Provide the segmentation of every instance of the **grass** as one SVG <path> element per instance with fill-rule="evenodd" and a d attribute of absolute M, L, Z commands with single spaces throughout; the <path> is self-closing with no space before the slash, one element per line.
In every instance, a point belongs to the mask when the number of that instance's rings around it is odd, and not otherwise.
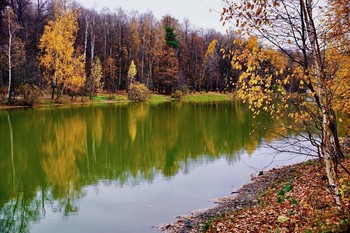
<path fill-rule="evenodd" d="M 128 101 L 128 100 L 127 96 L 123 95 L 118 95 L 118 94 L 116 95 L 101 95 L 93 97 L 93 101 L 98 102 L 116 101 L 120 102 L 123 101 Z"/>
<path fill-rule="evenodd" d="M 149 101 L 151 103 L 162 103 L 171 101 L 171 97 L 163 95 L 155 94 L 151 94 Z"/>
<path fill-rule="evenodd" d="M 182 97 L 181 101 L 188 102 L 214 101 L 219 101 L 232 100 L 232 98 L 229 94 L 215 93 L 195 93 L 197 94 L 192 94 L 186 95 Z"/>

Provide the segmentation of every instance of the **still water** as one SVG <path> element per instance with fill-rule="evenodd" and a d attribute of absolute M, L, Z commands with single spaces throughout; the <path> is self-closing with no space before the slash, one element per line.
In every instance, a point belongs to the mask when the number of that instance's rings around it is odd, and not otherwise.
<path fill-rule="evenodd" d="M 187 214 L 192 210 L 205 208 L 213 206 L 211 199 L 227 195 L 249 181 L 251 174 L 266 168 L 272 161 L 271 152 L 263 146 L 265 142 L 278 140 L 273 132 L 277 128 L 264 117 L 253 118 L 243 104 L 234 101 L 214 103 L 168 103 L 156 105 L 146 104 L 130 104 L 37 109 L 25 110 L 0 111 L 0 232 L 65 232 L 158 232 L 152 226 L 175 221 L 178 215 Z M 284 156 L 276 159 L 269 168 L 291 163 L 290 156 Z M 260 122 L 264 127 L 254 128 Z"/>

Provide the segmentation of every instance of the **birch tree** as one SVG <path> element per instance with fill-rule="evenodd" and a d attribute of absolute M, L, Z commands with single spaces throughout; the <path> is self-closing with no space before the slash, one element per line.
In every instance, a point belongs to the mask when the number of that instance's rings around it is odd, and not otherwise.
<path fill-rule="evenodd" d="M 268 112 L 276 119 L 291 119 L 296 123 L 292 125 L 287 121 L 281 122 L 286 129 L 307 131 L 307 136 L 300 134 L 308 139 L 317 149 L 319 157 L 323 159 L 330 190 L 333 194 L 335 203 L 339 211 L 345 210 L 339 192 L 339 185 L 337 177 L 337 168 L 343 155 L 340 149 L 337 131 L 337 117 L 333 108 L 333 92 L 331 86 L 333 78 L 325 66 L 328 58 L 324 54 L 327 44 L 320 12 L 316 12 L 322 5 L 322 1 L 304 0 L 261 0 L 233 1 L 225 0 L 226 5 L 221 16 L 224 23 L 233 23 L 242 35 L 256 35 L 267 43 L 284 52 L 293 62 L 294 70 L 290 73 L 282 69 L 278 70 L 274 68 L 270 69 L 261 65 L 266 61 L 273 61 L 263 50 L 256 48 L 242 52 L 236 51 L 224 51 L 232 56 L 231 63 L 234 69 L 242 70 L 239 81 L 240 85 L 239 96 L 248 103 L 253 112 L 258 113 L 263 110 Z M 306 92 L 293 93 L 287 92 L 286 87 L 294 79 L 298 80 L 298 86 Z"/>
<path fill-rule="evenodd" d="M 16 47 L 16 42 L 18 46 L 20 43 L 17 38 L 15 38 L 15 34 L 18 29 L 20 29 L 19 25 L 16 21 L 14 12 L 11 7 L 7 7 L 6 10 L 6 17 L 7 25 L 8 39 L 7 50 L 6 52 L 8 60 L 8 88 L 7 97 L 8 101 L 10 101 L 12 90 L 12 83 L 13 79 L 12 75 L 13 61 L 14 52 L 13 54 L 14 47 Z"/>
<path fill-rule="evenodd" d="M 95 96 L 96 92 L 97 92 L 103 87 L 102 80 L 102 76 L 103 76 L 101 63 L 99 58 L 96 58 L 91 69 L 90 75 L 86 82 L 87 82 L 86 84 L 90 97 L 90 99 Z"/>

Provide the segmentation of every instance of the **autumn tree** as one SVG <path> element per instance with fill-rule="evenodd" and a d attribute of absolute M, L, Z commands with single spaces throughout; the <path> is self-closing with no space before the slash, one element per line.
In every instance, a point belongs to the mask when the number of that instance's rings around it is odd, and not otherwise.
<path fill-rule="evenodd" d="M 103 75 L 101 63 L 99 58 L 97 57 L 95 60 L 95 61 L 92 66 L 89 78 L 87 78 L 86 83 L 86 87 L 88 91 L 91 100 L 94 96 L 95 96 L 98 91 L 100 91 L 103 86 L 102 79 Z"/>
<path fill-rule="evenodd" d="M 112 57 L 108 57 L 105 62 L 103 71 L 104 75 L 103 76 L 104 84 L 104 88 L 109 91 L 111 91 L 116 90 L 118 85 L 117 74 L 116 75 L 117 69 L 115 63 L 115 59 Z"/>
<path fill-rule="evenodd" d="M 203 60 L 204 59 L 205 49 L 205 39 L 196 31 L 191 32 L 189 39 L 190 53 L 189 62 L 190 64 L 187 81 L 192 90 L 199 91 L 200 91 L 202 87 L 201 73 Z"/>
<path fill-rule="evenodd" d="M 137 73 L 137 71 L 134 61 L 132 60 L 129 67 L 128 74 L 128 86 L 133 83 L 135 82 L 135 78 Z"/>
<path fill-rule="evenodd" d="M 6 46 L 7 48 L 5 52 L 7 56 L 8 78 L 8 85 L 7 98 L 9 102 L 10 100 L 12 91 L 12 87 L 13 77 L 12 79 L 14 63 L 16 63 L 12 60 L 15 58 L 16 52 L 16 51 L 19 52 L 24 51 L 23 48 L 23 44 L 19 38 L 15 36 L 16 30 L 17 32 L 20 28 L 19 24 L 16 21 L 14 12 L 12 8 L 11 7 L 7 7 L 5 12 L 7 24 L 8 42 Z M 24 54 L 22 52 L 21 56 L 16 56 L 17 59 L 23 58 Z"/>
<path fill-rule="evenodd" d="M 159 22 L 150 11 L 148 13 L 141 15 L 139 20 L 141 25 L 140 27 L 141 43 L 141 67 L 139 67 L 139 73 L 140 81 L 145 84 L 149 88 L 153 88 L 153 83 L 155 78 L 158 74 L 159 69 L 157 67 L 157 61 L 162 51 L 164 44 L 164 31 Z"/>
<path fill-rule="evenodd" d="M 175 91 L 175 89 L 177 86 L 178 80 L 177 76 L 178 70 L 178 62 L 174 49 L 169 46 L 166 46 L 163 50 L 158 63 L 159 67 L 159 75 L 155 82 L 154 86 L 158 89 L 158 93 L 169 94 L 170 94 Z"/>
<path fill-rule="evenodd" d="M 349 53 L 350 51 L 349 35 L 350 27 L 350 20 L 349 16 L 350 12 L 349 6 L 350 2 L 349 0 L 342 1 L 336 0 L 334 1 L 327 1 L 328 6 L 325 10 L 326 16 L 326 34 L 329 44 L 325 53 L 327 62 L 327 70 L 333 75 L 332 89 L 334 96 L 334 108 L 338 111 L 347 114 L 350 112 L 350 83 L 349 85 L 350 69 L 349 63 L 350 57 Z"/>
<path fill-rule="evenodd" d="M 320 13 L 315 11 L 321 6 L 322 2 L 310 0 L 277 1 L 273 0 L 249 0 L 247 1 L 225 1 L 228 6 L 223 9 L 222 18 L 225 23 L 233 21 L 236 27 L 245 35 L 254 34 L 285 53 L 293 61 L 294 69 L 293 73 L 289 74 L 282 69 L 278 70 L 274 67 L 261 70 L 261 66 L 268 58 L 264 50 L 256 49 L 245 52 L 243 60 L 236 55 L 237 51 L 227 52 L 232 55 L 232 68 L 241 70 L 244 66 L 248 67 L 241 73 L 239 81 L 241 86 L 239 93 L 240 97 L 248 103 L 253 112 L 258 113 L 262 110 L 269 112 L 273 118 L 279 119 L 284 127 L 295 132 L 306 131 L 308 134 L 298 134 L 303 138 L 307 138 L 312 145 L 316 147 L 319 157 L 323 158 L 327 175 L 330 190 L 334 195 L 334 200 L 339 211 L 345 210 L 339 194 L 339 186 L 337 176 L 337 168 L 343 155 L 340 148 L 337 132 L 337 117 L 334 110 L 333 100 L 334 92 L 331 87 L 333 76 L 325 66 L 328 58 L 323 54 L 328 42 L 323 35 L 324 29 L 321 23 Z M 297 80 L 300 88 L 306 92 L 291 93 L 286 90 L 286 86 L 290 83 L 292 79 Z M 290 120 L 295 121 L 291 125 Z"/>
<path fill-rule="evenodd" d="M 212 79 L 215 78 L 217 81 L 217 76 L 219 75 L 218 68 L 218 64 L 216 53 L 216 49 L 218 41 L 219 40 L 215 39 L 210 42 L 210 43 L 205 53 L 204 58 L 202 72 L 201 78 L 203 81 L 206 77 L 206 90 L 208 91 L 212 91 L 212 87 L 213 83 Z M 218 83 L 218 81 L 215 82 Z"/>
<path fill-rule="evenodd" d="M 66 88 L 74 93 L 79 90 L 83 85 L 85 81 L 84 62 L 84 57 L 75 53 L 74 45 L 78 28 L 77 21 L 77 10 L 74 9 L 72 5 L 67 4 L 65 0 L 55 2 L 55 16 L 54 20 L 50 20 L 45 27 L 44 33 L 40 39 L 39 48 L 41 50 L 41 54 L 39 58 L 40 63 L 44 70 L 45 77 L 49 85 L 51 85 L 52 91 L 52 98 L 53 100 L 56 94 L 56 101 L 57 101 Z"/>

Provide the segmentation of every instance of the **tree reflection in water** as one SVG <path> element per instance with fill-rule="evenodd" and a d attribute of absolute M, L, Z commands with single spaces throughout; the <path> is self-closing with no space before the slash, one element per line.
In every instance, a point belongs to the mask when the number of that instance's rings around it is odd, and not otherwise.
<path fill-rule="evenodd" d="M 177 102 L 157 105 L 139 104 L 131 104 L 79 107 L 71 107 L 55 109 L 18 110 L 7 112 L 0 112 L 0 145 L 1 149 L 0 154 L 0 232 L 29 232 L 29 223 L 38 221 L 45 216 L 45 208 L 50 208 L 66 216 L 79 213 L 78 202 L 84 195 L 83 188 L 97 183 L 102 180 L 108 182 L 118 182 L 121 186 L 130 183 L 136 184 L 145 181 L 152 182 L 155 176 L 160 174 L 166 178 L 174 177 L 179 171 L 190 172 L 192 167 L 207 163 L 223 157 L 231 161 L 238 160 L 242 151 L 254 152 L 264 138 L 272 139 L 274 127 L 271 122 L 263 117 L 253 119 L 244 105 L 238 102 L 186 103 Z M 258 122 L 264 122 L 266 130 L 253 130 L 251 124 Z"/>

